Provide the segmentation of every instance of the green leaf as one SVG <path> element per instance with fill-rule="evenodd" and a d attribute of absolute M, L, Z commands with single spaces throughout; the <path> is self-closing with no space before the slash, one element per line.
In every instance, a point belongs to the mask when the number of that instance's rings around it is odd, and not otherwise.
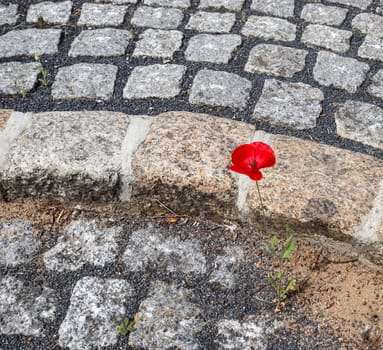
<path fill-rule="evenodd" d="M 291 235 L 287 240 L 282 249 L 281 254 L 281 259 L 291 259 L 293 256 L 294 250 L 295 250 L 297 245 L 295 240 L 294 240 Z"/>
<path fill-rule="evenodd" d="M 121 322 L 117 327 L 117 330 L 119 334 L 123 336 L 127 336 L 133 329 L 135 324 L 135 321 L 134 320 L 130 320 L 128 317 L 124 317 L 124 318 Z"/>
<path fill-rule="evenodd" d="M 275 235 L 273 235 L 270 240 L 270 244 L 273 249 L 277 249 L 276 248 L 278 244 L 278 237 Z"/>
<path fill-rule="evenodd" d="M 291 278 L 289 282 L 285 289 L 286 293 L 291 292 L 289 291 L 293 292 L 297 290 L 297 282 L 296 278 Z"/>
<path fill-rule="evenodd" d="M 268 281 L 274 288 L 274 289 L 278 291 L 279 289 L 278 283 L 277 282 L 273 277 L 269 277 L 268 280 Z"/>

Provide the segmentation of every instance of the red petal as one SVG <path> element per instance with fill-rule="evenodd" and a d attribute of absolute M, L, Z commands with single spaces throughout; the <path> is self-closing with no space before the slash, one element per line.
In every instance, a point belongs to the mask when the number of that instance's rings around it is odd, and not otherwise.
<path fill-rule="evenodd" d="M 274 152 L 272 148 L 268 145 L 262 142 L 254 142 L 250 144 L 253 148 L 254 148 L 256 164 L 258 169 L 267 167 L 271 167 L 275 165 L 276 161 L 275 153 Z"/>

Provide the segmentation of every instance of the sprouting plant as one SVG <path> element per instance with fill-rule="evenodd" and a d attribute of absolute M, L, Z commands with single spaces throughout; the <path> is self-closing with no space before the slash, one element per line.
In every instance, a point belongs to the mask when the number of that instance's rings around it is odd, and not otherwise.
<path fill-rule="evenodd" d="M 125 336 L 129 335 L 129 334 L 133 329 L 136 323 L 134 319 L 133 320 L 128 318 L 129 317 L 124 317 L 120 324 L 118 325 L 117 330 L 120 335 Z"/>
<path fill-rule="evenodd" d="M 37 24 L 39 28 L 41 28 L 45 26 L 47 24 L 43 17 L 44 16 L 39 15 L 41 16 L 38 16 L 37 20 Z"/>
<path fill-rule="evenodd" d="M 273 235 L 270 240 L 270 248 L 271 254 L 279 260 L 279 269 L 273 272 L 271 276 L 268 279 L 269 282 L 273 287 L 277 293 L 280 299 L 286 299 L 289 293 L 292 293 L 296 291 L 298 287 L 297 284 L 297 279 L 294 277 L 290 277 L 289 274 L 283 271 L 283 264 L 285 260 L 289 260 L 293 258 L 294 254 L 297 244 L 291 234 L 289 226 L 287 224 L 286 229 L 287 238 L 283 240 L 278 239 L 277 235 Z"/>
<path fill-rule="evenodd" d="M 241 22 L 244 23 L 245 23 L 247 19 L 247 15 L 245 11 L 242 11 L 241 14 Z"/>
<path fill-rule="evenodd" d="M 36 53 L 34 57 L 36 62 L 39 63 L 39 69 L 41 76 L 42 77 L 37 80 L 45 87 L 49 87 L 48 86 L 50 82 L 47 78 L 47 72 L 44 68 L 41 61 L 39 56 Z"/>
<path fill-rule="evenodd" d="M 23 86 L 20 90 L 20 95 L 23 99 L 26 98 L 27 93 L 26 92 L 25 88 Z"/>
<path fill-rule="evenodd" d="M 131 36 L 133 41 L 137 38 L 138 34 L 137 28 L 134 26 L 133 25 L 130 31 Z"/>

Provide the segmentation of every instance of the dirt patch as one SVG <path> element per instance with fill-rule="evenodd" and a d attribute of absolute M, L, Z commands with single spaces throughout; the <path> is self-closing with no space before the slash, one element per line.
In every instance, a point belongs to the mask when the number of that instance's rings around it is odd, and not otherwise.
<path fill-rule="evenodd" d="M 300 241 L 294 258 L 285 267 L 288 272 L 298 280 L 300 287 L 299 292 L 291 296 L 283 303 L 278 303 L 274 298 L 276 317 L 283 318 L 289 323 L 292 332 L 299 332 L 309 339 L 315 331 L 316 337 L 322 333 L 326 340 L 330 335 L 342 345 L 339 349 L 364 349 L 377 350 L 383 348 L 383 343 L 381 333 L 383 329 L 383 274 L 367 267 L 353 257 L 331 253 L 326 249 L 317 244 Z M 115 222 L 124 220 L 124 216 L 129 212 L 126 207 L 116 204 L 104 205 L 89 207 L 81 205 L 66 207 L 55 205 L 49 203 L 28 200 L 22 203 L 0 203 L 0 223 L 12 220 L 27 220 L 33 225 L 46 228 L 45 232 L 49 232 L 50 227 L 63 225 L 79 216 L 88 216 Z M 152 208 L 152 219 L 170 224 L 178 222 L 178 217 L 159 204 L 157 208 Z M 259 235 L 245 228 L 241 228 L 239 234 L 247 241 L 250 246 L 266 247 L 268 242 Z M 257 265 L 266 271 L 270 271 L 275 263 L 269 256 L 260 254 Z M 316 322 L 316 328 L 311 325 L 303 326 L 299 320 L 307 318 Z M 317 349 L 331 349 L 325 344 L 315 344 Z"/>
<path fill-rule="evenodd" d="M 12 112 L 12 110 L 6 109 L 0 109 L 0 131 L 4 128 L 7 121 Z"/>

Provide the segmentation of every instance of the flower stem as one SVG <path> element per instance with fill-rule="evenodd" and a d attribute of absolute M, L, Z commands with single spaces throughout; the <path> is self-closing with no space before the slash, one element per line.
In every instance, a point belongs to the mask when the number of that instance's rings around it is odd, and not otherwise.
<path fill-rule="evenodd" d="M 261 195 L 259 186 L 258 181 L 256 181 L 256 185 L 258 193 L 258 194 L 260 201 L 262 212 L 264 220 L 266 219 L 265 209 L 263 204 L 262 197 Z"/>

